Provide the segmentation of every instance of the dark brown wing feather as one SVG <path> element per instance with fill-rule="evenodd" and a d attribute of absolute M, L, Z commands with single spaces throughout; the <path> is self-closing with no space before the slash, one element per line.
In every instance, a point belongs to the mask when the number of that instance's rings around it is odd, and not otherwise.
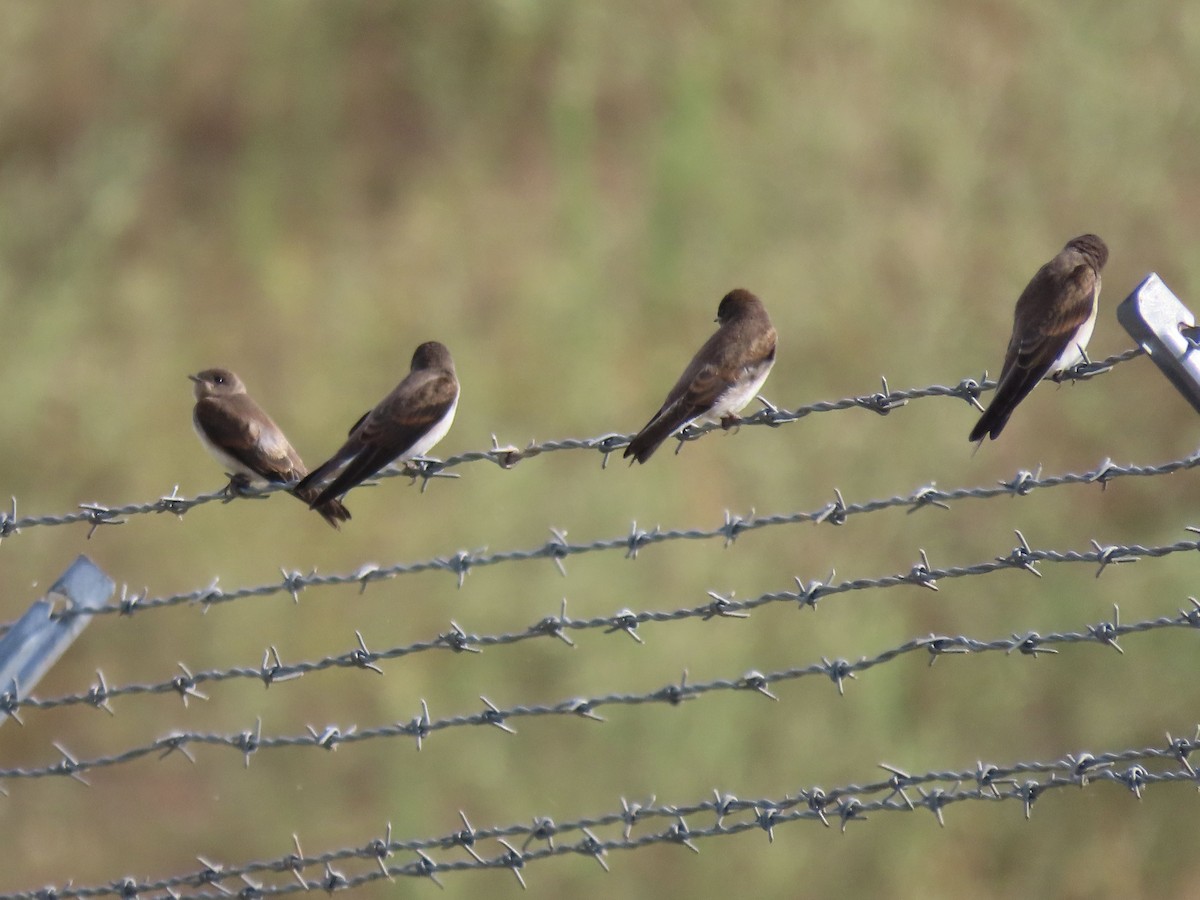
<path fill-rule="evenodd" d="M 994 398 L 970 434 L 969 441 L 982 440 L 985 435 L 995 439 L 1001 432 L 1015 408 L 1049 372 L 1050 368 L 1068 347 L 1080 327 L 1091 315 L 1098 278 L 1097 272 L 1076 253 L 1063 253 L 1040 269 L 1018 300 L 1014 316 L 1014 327 Z"/>
<path fill-rule="evenodd" d="M 662 406 L 630 442 L 622 457 L 633 457 L 640 463 L 644 463 L 665 439 L 689 422 L 706 414 L 726 391 L 734 385 L 745 367 L 760 364 L 772 358 L 775 351 L 776 335 L 768 320 L 764 329 L 757 318 L 730 323 L 714 332 L 693 358 L 684 372 L 672 388 Z M 750 328 L 762 330 L 745 347 L 745 331 Z"/>
<path fill-rule="evenodd" d="M 442 370 L 420 370 L 412 373 L 361 422 L 358 428 L 358 438 L 364 444 L 398 456 L 406 451 L 449 411 L 455 400 L 458 387 L 454 376 Z"/>
<path fill-rule="evenodd" d="M 336 529 L 340 529 L 339 522 L 351 519 L 350 511 L 337 499 L 329 499 L 323 502 L 315 502 L 318 498 L 318 491 L 314 488 L 302 490 L 297 487 L 292 489 L 291 493 L 318 513 L 332 526 Z"/>
<path fill-rule="evenodd" d="M 279 428 L 248 395 L 206 400 L 197 401 L 194 412 L 198 423 L 213 443 L 261 477 L 273 483 L 287 483 L 304 474 L 303 463 Z"/>
<path fill-rule="evenodd" d="M 318 487 L 323 481 L 356 452 L 359 447 L 358 443 L 355 439 L 355 433 L 374 410 L 369 410 L 359 418 L 349 432 L 349 438 L 335 454 L 303 478 L 297 486 L 297 491 L 302 490 L 311 494 L 314 498 L 320 493 Z"/>
<path fill-rule="evenodd" d="M 195 418 L 211 441 L 252 471 L 272 483 L 286 484 L 304 476 L 306 472 L 303 462 L 282 431 L 248 395 L 202 400 L 195 405 Z M 351 519 L 350 511 L 336 499 L 313 507 L 332 527 L 339 528 L 338 522 Z M 302 491 L 298 487 L 290 489 L 292 494 L 308 504 L 315 496 L 315 492 Z"/>
<path fill-rule="evenodd" d="M 345 460 L 345 467 L 318 495 L 315 502 L 322 503 L 339 496 L 373 475 L 409 449 L 449 412 L 457 396 L 458 384 L 454 375 L 438 368 L 412 371 L 389 396 L 363 418 L 351 432 L 349 439 L 328 463 L 324 464 L 310 476 L 312 483 Z"/>
<path fill-rule="evenodd" d="M 713 365 L 707 364 L 697 367 L 695 358 L 684 375 L 669 394 L 663 405 L 631 441 L 624 452 L 624 457 L 632 456 L 640 463 L 644 463 L 671 434 L 711 409 L 720 395 L 730 384 Z"/>

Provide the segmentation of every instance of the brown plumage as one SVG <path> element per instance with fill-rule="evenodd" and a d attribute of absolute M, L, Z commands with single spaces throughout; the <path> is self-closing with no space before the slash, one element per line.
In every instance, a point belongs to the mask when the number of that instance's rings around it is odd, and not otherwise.
<path fill-rule="evenodd" d="M 719 421 L 727 427 L 736 421 L 736 414 L 755 398 L 765 381 L 775 360 L 776 332 L 760 300 L 745 289 L 734 289 L 721 300 L 716 321 L 721 325 L 699 350 L 669 393 L 660 409 L 630 442 L 623 455 L 644 463 L 665 439 L 693 421 Z"/>
<path fill-rule="evenodd" d="M 374 408 L 362 416 L 349 432 L 349 438 L 333 456 L 300 482 L 299 489 L 314 490 L 340 466 L 341 472 L 310 501 L 314 507 L 329 502 L 369 478 L 394 460 L 407 459 L 425 454 L 446 434 L 452 424 L 461 390 L 448 348 L 435 341 L 421 344 L 414 353 L 409 374 Z"/>
<path fill-rule="evenodd" d="M 308 470 L 282 431 L 248 394 L 240 378 L 228 369 L 213 368 L 188 376 L 194 383 L 193 425 L 201 442 L 235 480 L 291 484 L 306 476 Z M 339 528 L 338 522 L 351 519 L 349 511 L 337 500 L 314 507 L 332 527 Z M 294 485 L 289 492 L 310 504 L 316 494 Z"/>
<path fill-rule="evenodd" d="M 1060 253 L 1040 268 L 1020 295 L 1015 308 L 1013 329 L 995 395 L 970 434 L 969 441 L 981 441 L 986 435 L 994 439 L 1001 433 L 1014 409 L 1045 376 L 1066 371 L 1081 362 L 1096 320 L 1101 283 L 1100 273 L 1108 258 L 1108 248 L 1098 236 L 1086 233 L 1069 241 Z"/>

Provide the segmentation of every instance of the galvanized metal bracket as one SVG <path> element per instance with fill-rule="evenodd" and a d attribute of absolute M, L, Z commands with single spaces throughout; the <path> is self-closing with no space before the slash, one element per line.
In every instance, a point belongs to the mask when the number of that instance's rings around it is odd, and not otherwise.
<path fill-rule="evenodd" d="M 1200 344 L 1196 340 L 1194 315 L 1165 284 L 1156 273 L 1150 273 L 1117 308 L 1118 321 L 1155 363 L 1167 378 L 1200 414 Z"/>
<path fill-rule="evenodd" d="M 40 679 L 53 665 L 88 624 L 92 616 L 81 612 L 103 606 L 113 594 L 116 585 L 106 574 L 82 554 L 55 582 L 44 597 L 34 602 L 29 609 L 0 640 L 0 690 L 9 702 L 25 698 Z M 10 712 L 0 708 L 0 725 L 10 717 Z"/>

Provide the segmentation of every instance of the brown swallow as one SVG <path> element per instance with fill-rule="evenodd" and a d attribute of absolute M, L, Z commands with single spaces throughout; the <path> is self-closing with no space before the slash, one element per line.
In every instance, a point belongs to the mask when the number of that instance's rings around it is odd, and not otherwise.
<path fill-rule="evenodd" d="M 376 473 L 393 461 L 422 456 L 434 447 L 447 433 L 453 421 L 460 393 L 460 387 L 450 353 L 444 345 L 435 341 L 421 344 L 414 353 L 409 374 L 374 408 L 362 416 L 350 430 L 348 439 L 334 455 L 300 482 L 298 488 L 313 491 L 338 468 L 342 470 L 309 503 L 315 507 L 339 497 Z"/>
<path fill-rule="evenodd" d="M 188 376 L 194 383 L 195 406 L 193 412 L 194 429 L 205 447 L 230 475 L 233 483 L 258 483 L 291 484 L 306 475 L 307 468 L 282 431 L 248 394 L 243 383 L 235 373 L 225 369 L 213 368 Z M 338 528 L 338 522 L 351 519 L 350 513 L 339 501 L 334 501 L 313 506 L 333 527 Z M 306 503 L 310 503 L 315 494 L 296 485 L 289 491 Z"/>
<path fill-rule="evenodd" d="M 700 349 L 669 393 L 661 408 L 630 442 L 623 455 L 644 463 L 665 439 L 690 423 L 697 421 L 719 421 L 726 428 L 738 421 L 736 414 L 755 398 L 765 382 L 774 363 L 776 351 L 776 332 L 762 303 L 755 295 L 743 289 L 734 289 L 720 301 L 716 321 L 721 325 Z"/>
<path fill-rule="evenodd" d="M 1108 258 L 1108 249 L 1103 240 L 1094 234 L 1084 234 L 1069 241 L 1060 253 L 1038 270 L 1019 297 L 1015 308 L 1013 329 L 995 395 L 968 437 L 971 442 L 982 441 L 985 436 L 995 439 L 1002 431 L 1014 409 L 1044 377 L 1068 370 L 1086 359 L 1085 350 L 1096 321 L 1101 283 L 1100 273 Z"/>

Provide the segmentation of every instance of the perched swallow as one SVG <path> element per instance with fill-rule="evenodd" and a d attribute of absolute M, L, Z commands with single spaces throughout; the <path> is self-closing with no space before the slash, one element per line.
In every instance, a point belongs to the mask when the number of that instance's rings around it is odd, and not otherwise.
<path fill-rule="evenodd" d="M 194 383 L 193 425 L 198 437 L 209 452 L 229 473 L 234 482 L 289 484 L 305 476 L 308 470 L 282 431 L 248 394 L 240 378 L 229 370 L 213 368 L 188 376 Z M 351 519 L 350 513 L 339 501 L 333 501 L 312 506 L 334 527 L 338 528 L 338 522 Z M 306 503 L 311 503 L 316 493 L 304 490 L 298 484 L 289 491 Z"/>
<path fill-rule="evenodd" d="M 995 395 L 968 437 L 971 442 L 982 441 L 985 436 L 995 439 L 1001 432 L 1015 408 L 1046 375 L 1063 373 L 1082 362 L 1096 321 L 1101 283 L 1100 273 L 1108 258 L 1108 249 L 1103 240 L 1094 234 L 1084 234 L 1069 241 L 1058 255 L 1040 268 L 1021 294 L 1016 304 L 1013 329 Z"/>
<path fill-rule="evenodd" d="M 667 397 L 661 408 L 630 442 L 623 455 L 644 463 L 667 437 L 694 421 L 720 421 L 724 428 L 737 422 L 737 413 L 753 400 L 761 389 L 774 363 L 776 352 L 776 332 L 761 301 L 749 291 L 735 288 L 720 301 L 716 321 L 721 325 L 696 354 Z"/>
<path fill-rule="evenodd" d="M 403 460 L 424 455 L 442 439 L 451 427 L 459 398 L 460 388 L 451 356 L 447 348 L 439 342 L 432 341 L 420 345 L 414 353 L 409 374 L 375 408 L 364 414 L 350 430 L 348 439 L 334 455 L 300 482 L 298 489 L 315 491 L 321 483 L 340 467 L 342 471 L 309 502 L 315 508 L 339 497 L 397 459 Z"/>

